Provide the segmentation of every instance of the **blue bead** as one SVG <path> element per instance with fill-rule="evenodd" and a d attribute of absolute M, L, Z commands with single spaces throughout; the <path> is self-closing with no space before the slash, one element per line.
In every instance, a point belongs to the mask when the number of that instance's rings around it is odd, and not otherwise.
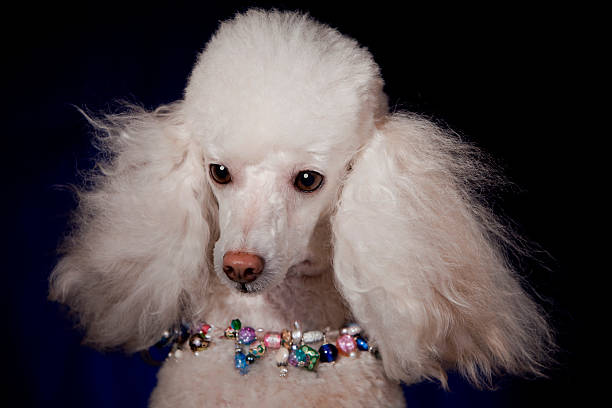
<path fill-rule="evenodd" d="M 328 343 L 327 344 L 323 344 L 319 349 L 320 359 L 321 362 L 326 363 L 330 363 L 336 360 L 338 353 L 337 347 L 332 344 Z"/>
<path fill-rule="evenodd" d="M 240 352 L 236 353 L 235 354 L 235 368 L 239 369 L 241 374 L 243 375 L 248 373 L 248 368 L 246 356 L 244 353 Z"/>
<path fill-rule="evenodd" d="M 367 351 L 369 350 L 369 346 L 366 340 L 359 336 L 355 338 L 356 343 L 358 348 L 363 351 Z"/>

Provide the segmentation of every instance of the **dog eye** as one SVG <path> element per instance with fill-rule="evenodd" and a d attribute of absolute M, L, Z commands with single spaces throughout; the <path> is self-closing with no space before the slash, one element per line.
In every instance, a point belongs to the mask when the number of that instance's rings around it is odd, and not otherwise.
<path fill-rule="evenodd" d="M 313 192 L 321 186 L 323 179 L 322 175 L 314 171 L 308 170 L 300 171 L 297 175 L 294 182 L 294 186 L 300 191 L 305 192 Z"/>
<path fill-rule="evenodd" d="M 231 180 L 231 176 L 228 169 L 224 165 L 218 164 L 210 164 L 210 174 L 212 178 L 216 183 L 221 184 L 228 184 Z"/>

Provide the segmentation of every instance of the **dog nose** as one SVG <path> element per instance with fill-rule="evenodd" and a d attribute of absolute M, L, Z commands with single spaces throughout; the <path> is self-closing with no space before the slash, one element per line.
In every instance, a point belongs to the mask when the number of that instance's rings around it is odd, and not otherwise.
<path fill-rule="evenodd" d="M 223 270 L 230 280 L 240 283 L 246 283 L 254 281 L 263 272 L 264 262 L 262 258 L 254 254 L 245 252 L 238 252 L 230 251 L 225 254 L 223 258 Z"/>

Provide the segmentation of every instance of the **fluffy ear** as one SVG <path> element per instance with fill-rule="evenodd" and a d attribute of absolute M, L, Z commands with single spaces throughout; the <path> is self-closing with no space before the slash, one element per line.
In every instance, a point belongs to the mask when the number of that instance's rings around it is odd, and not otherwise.
<path fill-rule="evenodd" d="M 180 104 L 149 112 L 133 107 L 129 113 L 107 117 L 103 120 L 90 120 L 101 131 L 98 140 L 101 152 L 99 170 L 88 179 L 89 186 L 79 191 L 80 202 L 75 216 L 73 230 L 65 240 L 62 257 L 52 274 L 50 284 L 50 299 L 69 305 L 86 332 L 85 342 L 100 348 L 124 346 L 129 352 L 145 348 L 159 339 L 164 330 L 197 312 L 193 305 L 201 308 L 209 269 L 209 238 L 214 232 L 215 207 L 206 180 L 200 147 L 182 129 Z"/>
<path fill-rule="evenodd" d="M 493 375 L 501 372 L 539 374 L 552 341 L 549 329 L 536 304 L 526 295 L 504 256 L 503 248 L 513 242 L 502 226 L 475 196 L 489 178 L 487 171 L 479 162 L 475 150 L 427 121 L 404 115 L 394 115 L 382 125 L 369 143 L 359 154 L 345 183 L 333 222 L 334 240 L 334 267 L 337 286 L 350 305 L 355 318 L 366 330 L 380 350 L 387 376 L 410 383 L 426 378 L 437 378 L 446 386 L 446 369 L 456 369 L 477 385 L 489 384 Z"/>

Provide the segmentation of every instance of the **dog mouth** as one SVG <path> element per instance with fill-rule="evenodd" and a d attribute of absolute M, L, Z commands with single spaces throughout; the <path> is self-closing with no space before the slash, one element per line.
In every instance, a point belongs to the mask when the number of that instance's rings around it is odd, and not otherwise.
<path fill-rule="evenodd" d="M 263 292 L 268 288 L 279 283 L 280 282 L 270 276 L 276 276 L 276 274 L 265 273 L 260 277 L 250 282 L 232 282 L 235 289 L 242 294 L 253 295 Z M 282 276 L 282 281 L 285 277 L 306 276 L 314 276 L 321 272 L 312 261 L 308 259 L 297 263 L 288 268 L 285 273 L 277 276 Z"/>
<path fill-rule="evenodd" d="M 259 285 L 252 283 L 239 282 L 234 285 L 235 289 L 241 293 L 254 295 L 263 291 L 267 286 L 268 285 L 263 285 L 259 284 Z"/>

